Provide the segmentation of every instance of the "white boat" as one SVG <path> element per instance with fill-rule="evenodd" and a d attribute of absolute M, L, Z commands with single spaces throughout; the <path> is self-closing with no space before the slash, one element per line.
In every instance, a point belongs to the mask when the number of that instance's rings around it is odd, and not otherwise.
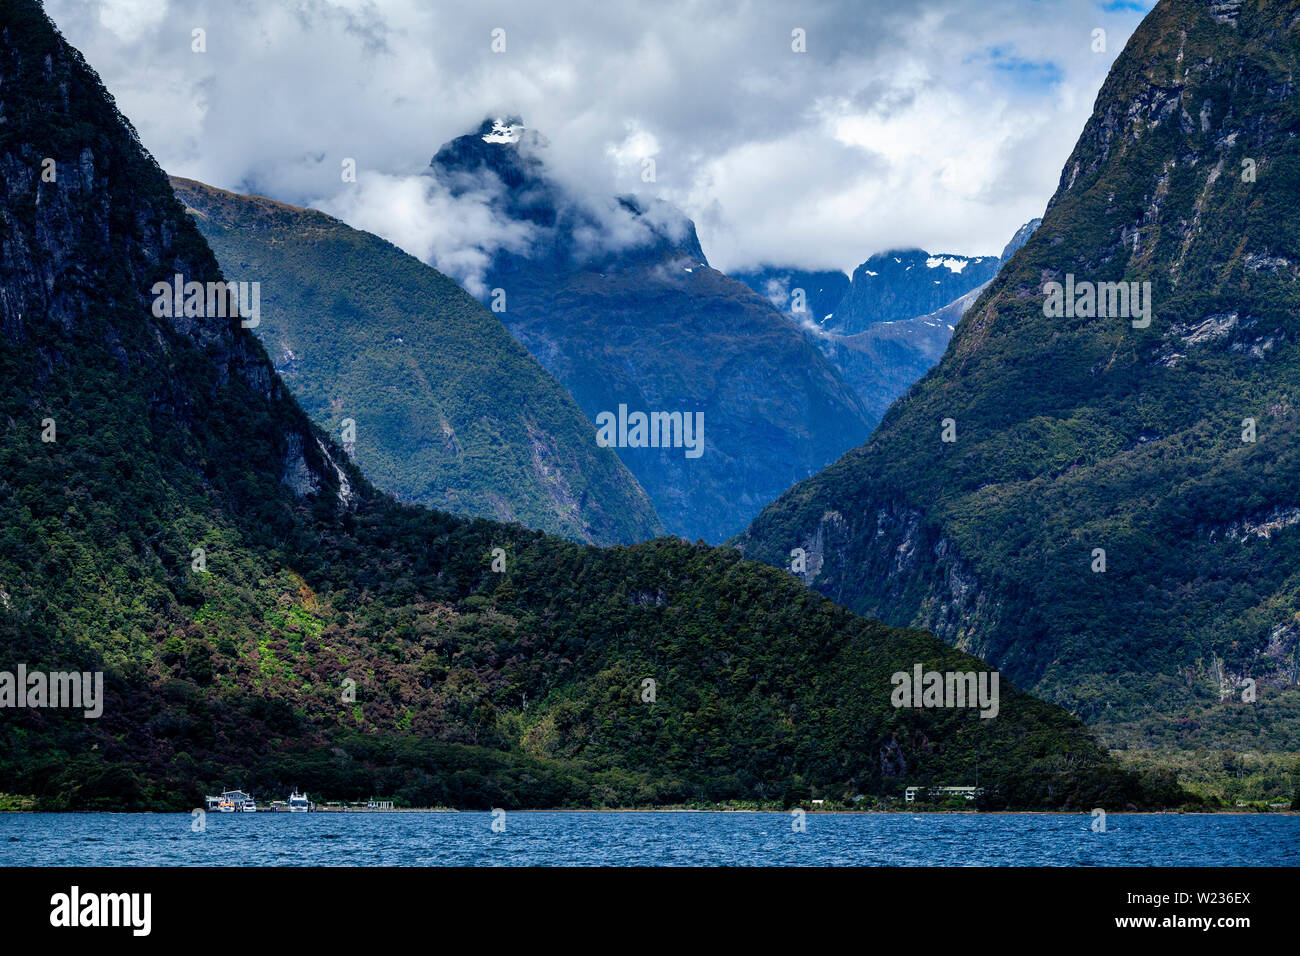
<path fill-rule="evenodd" d="M 241 809 L 242 812 L 250 813 L 258 811 L 254 800 L 250 797 L 243 805 Z"/>
<path fill-rule="evenodd" d="M 300 793 L 295 789 L 288 798 L 288 806 L 289 812 L 308 812 L 311 807 L 306 794 Z"/>

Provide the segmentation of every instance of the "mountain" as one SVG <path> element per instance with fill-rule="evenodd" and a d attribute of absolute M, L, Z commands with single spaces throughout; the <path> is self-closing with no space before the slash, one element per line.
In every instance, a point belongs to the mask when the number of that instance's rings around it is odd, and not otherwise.
<path fill-rule="evenodd" d="M 802 326 L 842 336 L 856 335 L 878 324 L 910 320 L 930 314 L 992 280 L 1002 260 L 997 257 L 970 257 L 946 254 L 938 255 L 919 250 L 896 250 L 873 255 L 854 270 L 852 278 L 839 271 L 810 271 L 767 264 L 754 270 L 736 272 L 731 274 Z"/>
<path fill-rule="evenodd" d="M 988 673 L 985 664 L 924 634 L 861 620 L 805 588 L 788 572 L 743 561 L 733 552 L 671 539 L 601 550 L 519 527 L 406 506 L 377 491 L 293 400 L 246 321 L 257 311 L 242 297 L 230 312 L 216 257 L 89 67 L 59 36 L 34 0 L 11 0 L 0 9 L 0 337 L 0 706 L 0 777 L 7 792 L 33 797 L 40 808 L 187 809 L 216 787 L 239 785 L 260 795 L 299 785 L 321 800 L 388 796 L 408 804 L 472 807 L 626 806 L 738 799 L 799 803 L 815 793 L 833 801 L 898 795 L 904 785 L 981 780 L 988 805 L 1090 808 L 1158 805 L 1182 800 L 1167 779 L 1122 771 L 1072 717 L 1002 681 L 995 719 L 968 708 L 894 708 L 892 673 L 916 668 Z M 103 675 L 98 716 L 37 696 L 49 671 Z M 17 673 L 25 672 L 29 706 L 13 707 Z"/>
<path fill-rule="evenodd" d="M 1300 413 L 1300 232 L 1295 215 L 1300 177 L 1300 106 L 1293 89 L 1300 58 L 1300 2 L 1160 0 L 1114 64 L 1037 231 L 963 317 L 940 364 L 891 408 L 870 442 L 772 503 L 739 541 L 747 555 L 783 565 L 794 546 L 810 549 L 809 584 L 855 611 L 930 629 L 952 644 L 985 657 L 1027 686 L 1087 719 L 1114 746 L 1193 753 L 1208 748 L 1291 754 L 1300 729 L 1296 684 L 1300 610 L 1300 499 Z"/>
<path fill-rule="evenodd" d="M 935 256 L 922 251 L 876 255 L 856 269 L 852 280 L 842 272 L 812 272 L 774 267 L 733 274 L 803 328 L 861 400 L 872 424 L 878 423 L 891 404 L 940 360 L 959 318 L 986 287 L 994 274 L 1026 243 L 1042 220 L 1035 219 L 1020 228 L 998 257 Z M 922 306 L 961 289 L 957 297 L 930 312 L 904 315 L 909 305 Z"/>
<path fill-rule="evenodd" d="M 731 272 L 731 276 L 769 300 L 774 306 L 801 325 L 841 336 L 855 335 L 878 324 L 905 321 L 932 314 L 984 287 L 1027 241 L 1042 221 L 1035 218 L 1021 227 L 1004 248 L 1000 257 L 971 257 L 912 250 L 876 254 L 855 269 L 852 278 L 837 270 L 806 270 L 790 267 L 765 265 L 756 269 Z"/>
<path fill-rule="evenodd" d="M 942 357 L 955 328 L 962 315 L 978 298 L 985 286 L 981 285 L 933 313 L 905 320 L 877 323 L 858 333 L 847 335 L 809 328 L 809 334 L 848 384 L 855 388 L 873 420 L 878 422 L 895 400 L 923 377 Z"/>
<path fill-rule="evenodd" d="M 747 287 L 709 267 L 690 221 L 668 204 L 625 197 L 593 200 L 574 195 L 546 175 L 544 139 L 512 119 L 485 122 L 479 130 L 442 146 L 432 161 L 430 174 L 453 195 L 490 195 L 493 214 L 529 230 L 527 250 L 497 250 L 486 277 L 487 295 L 505 326 L 566 387 L 593 422 L 600 426 L 603 415 L 677 414 L 688 424 L 702 421 L 703 445 L 688 455 L 685 447 L 635 447 L 633 431 L 617 450 L 624 463 L 645 489 L 669 532 L 692 539 L 719 540 L 741 531 L 760 508 L 795 482 L 810 475 L 868 436 L 867 415 L 853 392 L 801 332 Z"/>
<path fill-rule="evenodd" d="M 771 302 L 774 307 L 791 317 L 796 323 L 805 326 L 819 325 L 831 319 L 850 291 L 851 280 L 845 272 L 834 270 L 811 271 L 775 266 L 763 266 L 754 270 L 730 272 L 731 276 Z"/>
<path fill-rule="evenodd" d="M 1009 263 L 1012 258 L 1030 239 L 1042 223 L 1041 217 L 1031 220 L 1020 228 L 1004 248 L 999 258 L 1000 267 Z"/>
<path fill-rule="evenodd" d="M 1001 261 L 996 256 L 976 257 L 929 253 L 919 250 L 897 250 L 874 255 L 854 270 L 850 291 L 823 327 L 847 336 L 864 331 L 877 323 L 905 320 L 931 313 L 992 279 L 997 273 Z"/>
<path fill-rule="evenodd" d="M 217 189 L 189 180 L 173 178 L 172 183 L 230 280 L 261 281 L 261 322 L 254 328 L 285 383 L 317 424 L 340 439 L 345 421 L 351 423 L 344 446 L 369 479 L 400 499 L 466 515 L 509 521 L 594 544 L 632 543 L 664 532 L 643 490 L 610 450 L 598 447 L 594 428 L 568 394 L 506 331 L 496 318 L 452 280 L 376 236 L 353 229 L 323 213 Z"/>

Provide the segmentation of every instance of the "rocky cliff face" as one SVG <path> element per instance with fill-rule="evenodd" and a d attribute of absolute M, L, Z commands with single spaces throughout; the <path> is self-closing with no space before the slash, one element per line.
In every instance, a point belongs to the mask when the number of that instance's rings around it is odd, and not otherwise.
<path fill-rule="evenodd" d="M 1000 261 L 997 256 L 971 257 L 947 254 L 933 254 L 918 250 L 902 250 L 874 255 L 854 270 L 850 291 L 826 325 L 829 330 L 848 335 L 866 331 L 872 324 L 905 320 L 932 313 L 992 279 L 998 272 Z"/>
<path fill-rule="evenodd" d="M 985 289 L 986 283 L 930 314 L 906 320 L 877 323 L 856 334 L 849 335 L 819 330 L 810 330 L 809 335 L 845 379 L 857 392 L 874 423 L 878 422 L 895 400 L 921 379 L 942 357 L 960 318 Z"/>
<path fill-rule="evenodd" d="M 114 126 L 88 123 L 109 97 L 76 52 L 50 41 L 43 28 L 17 16 L 4 27 L 8 36 L 0 55 L 0 177 L 5 195 L 0 220 L 4 243 L 0 244 L 0 327 L 10 349 L 34 350 L 43 369 L 30 398 L 41 407 L 41 382 L 67 366 L 65 349 L 99 347 L 113 356 L 115 374 L 149 383 L 149 407 L 195 429 L 202 428 L 223 390 L 237 386 L 290 427 L 271 437 L 285 484 L 297 491 L 327 489 L 342 497 L 340 473 L 315 431 L 288 398 L 257 340 L 242 325 L 238 313 L 219 319 L 172 309 L 164 316 L 156 316 L 154 284 L 183 276 L 185 282 L 207 283 L 223 279 L 214 257 L 170 193 L 165 177 L 142 148 L 129 124 L 119 116 Z M 190 349 L 200 350 L 211 362 L 196 391 L 196 380 L 172 374 Z M 122 314 L 132 316 L 129 324 L 111 321 Z"/>
<path fill-rule="evenodd" d="M 873 580 L 882 613 L 913 619 L 917 625 L 958 648 L 979 657 L 990 653 L 982 641 L 1000 625 L 1003 607 L 997 596 L 981 586 L 973 568 L 958 555 L 952 543 L 927 525 L 925 513 L 895 500 L 867 502 L 850 517 L 837 511 L 828 511 L 799 544 L 807 556 L 806 583 L 821 590 L 838 603 L 851 603 L 858 595 L 837 572 L 849 552 L 855 554 L 855 569 Z"/>
<path fill-rule="evenodd" d="M 1005 266 L 1020 249 L 1024 247 L 1042 223 L 1042 218 L 1035 218 L 1021 227 L 1004 248 L 999 258 L 1001 266 Z"/>
<path fill-rule="evenodd" d="M 1214 746 L 1234 724 L 1233 700 L 1220 701 L 1221 675 L 1253 680 L 1276 696 L 1241 719 L 1259 720 L 1275 740 L 1293 731 L 1295 648 L 1284 635 L 1300 608 L 1292 569 L 1300 558 L 1300 538 L 1278 516 L 1295 507 L 1300 441 L 1292 402 L 1300 383 L 1300 238 L 1291 215 L 1300 175 L 1294 74 L 1300 57 L 1300 4 L 1248 2 L 1228 7 L 1196 0 L 1162 0 L 1115 63 L 1038 231 L 964 316 L 940 365 L 890 410 L 872 441 L 772 505 L 741 540 L 747 552 L 786 564 L 789 548 L 829 536 L 828 514 L 847 522 L 828 547 L 813 585 L 856 609 L 896 622 L 925 623 L 1126 741 L 1174 713 L 1183 718 L 1182 746 Z M 1084 291 L 1119 282 L 1138 283 L 1127 310 L 1113 288 L 1106 306 L 1089 308 Z M 1050 282 L 1077 289 L 1068 314 L 1049 304 Z M 910 515 L 907 523 L 880 523 L 880 515 Z M 1228 532 L 1269 527 L 1269 535 Z"/>

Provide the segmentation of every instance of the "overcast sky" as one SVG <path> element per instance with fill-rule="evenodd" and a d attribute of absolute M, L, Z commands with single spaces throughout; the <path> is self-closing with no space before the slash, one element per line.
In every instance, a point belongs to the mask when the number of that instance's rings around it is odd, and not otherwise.
<path fill-rule="evenodd" d="M 457 231 L 474 232 L 467 212 L 432 200 L 417 177 L 442 142 L 475 128 L 484 117 L 515 113 L 549 140 L 545 161 L 556 178 L 591 195 L 634 192 L 673 201 L 695 220 L 710 263 L 726 271 L 763 262 L 850 270 L 874 252 L 913 245 L 935 252 L 996 255 L 1018 226 L 1042 212 L 1112 62 L 1153 0 L 852 0 L 806 3 L 578 0 L 467 3 L 437 0 L 46 0 L 46 10 L 72 44 L 81 49 L 165 170 L 222 187 L 326 209 L 435 263 L 449 264 Z M 358 162 L 358 183 L 343 183 L 339 165 L 349 156 Z M 206 53 L 192 51 L 196 28 L 206 31 Z M 655 159 L 655 183 L 641 179 L 646 157 Z M 806 34 L 806 53 L 791 50 L 796 28 Z M 491 49 L 496 28 L 504 29 L 505 52 Z M 1105 29 L 1106 52 L 1094 52 L 1096 29 Z"/>

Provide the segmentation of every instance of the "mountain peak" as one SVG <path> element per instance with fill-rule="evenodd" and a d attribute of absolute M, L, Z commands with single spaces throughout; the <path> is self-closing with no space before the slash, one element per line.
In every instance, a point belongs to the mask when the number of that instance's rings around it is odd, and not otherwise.
<path fill-rule="evenodd" d="M 514 218 L 535 219 L 550 224 L 554 216 L 538 213 L 553 204 L 552 190 L 545 177 L 543 161 L 538 154 L 548 144 L 540 134 L 523 126 L 518 117 L 486 118 L 475 131 L 454 138 L 440 148 L 430 162 L 430 171 L 456 196 L 482 188 L 484 174 L 495 174 L 511 197 L 509 212 Z M 518 194 L 525 192 L 542 192 L 534 202 L 523 202 Z"/>
<path fill-rule="evenodd" d="M 515 144 L 519 142 L 526 129 L 519 117 L 510 117 L 502 119 L 485 120 L 478 130 L 478 134 L 484 142 L 496 144 Z"/>
<path fill-rule="evenodd" d="M 555 267 L 588 266 L 613 269 L 627 263 L 656 263 L 667 258 L 686 257 L 701 265 L 707 265 L 693 222 L 679 209 L 666 201 L 643 196 L 580 194 L 557 180 L 547 169 L 543 157 L 550 143 L 540 132 L 526 127 L 517 115 L 485 119 L 474 132 L 459 136 L 439 148 L 430 164 L 431 174 L 456 197 L 472 194 L 482 198 L 500 218 L 526 223 L 534 228 L 528 259 L 549 261 Z M 504 254 L 497 257 L 499 265 L 508 269 L 512 257 Z"/>

